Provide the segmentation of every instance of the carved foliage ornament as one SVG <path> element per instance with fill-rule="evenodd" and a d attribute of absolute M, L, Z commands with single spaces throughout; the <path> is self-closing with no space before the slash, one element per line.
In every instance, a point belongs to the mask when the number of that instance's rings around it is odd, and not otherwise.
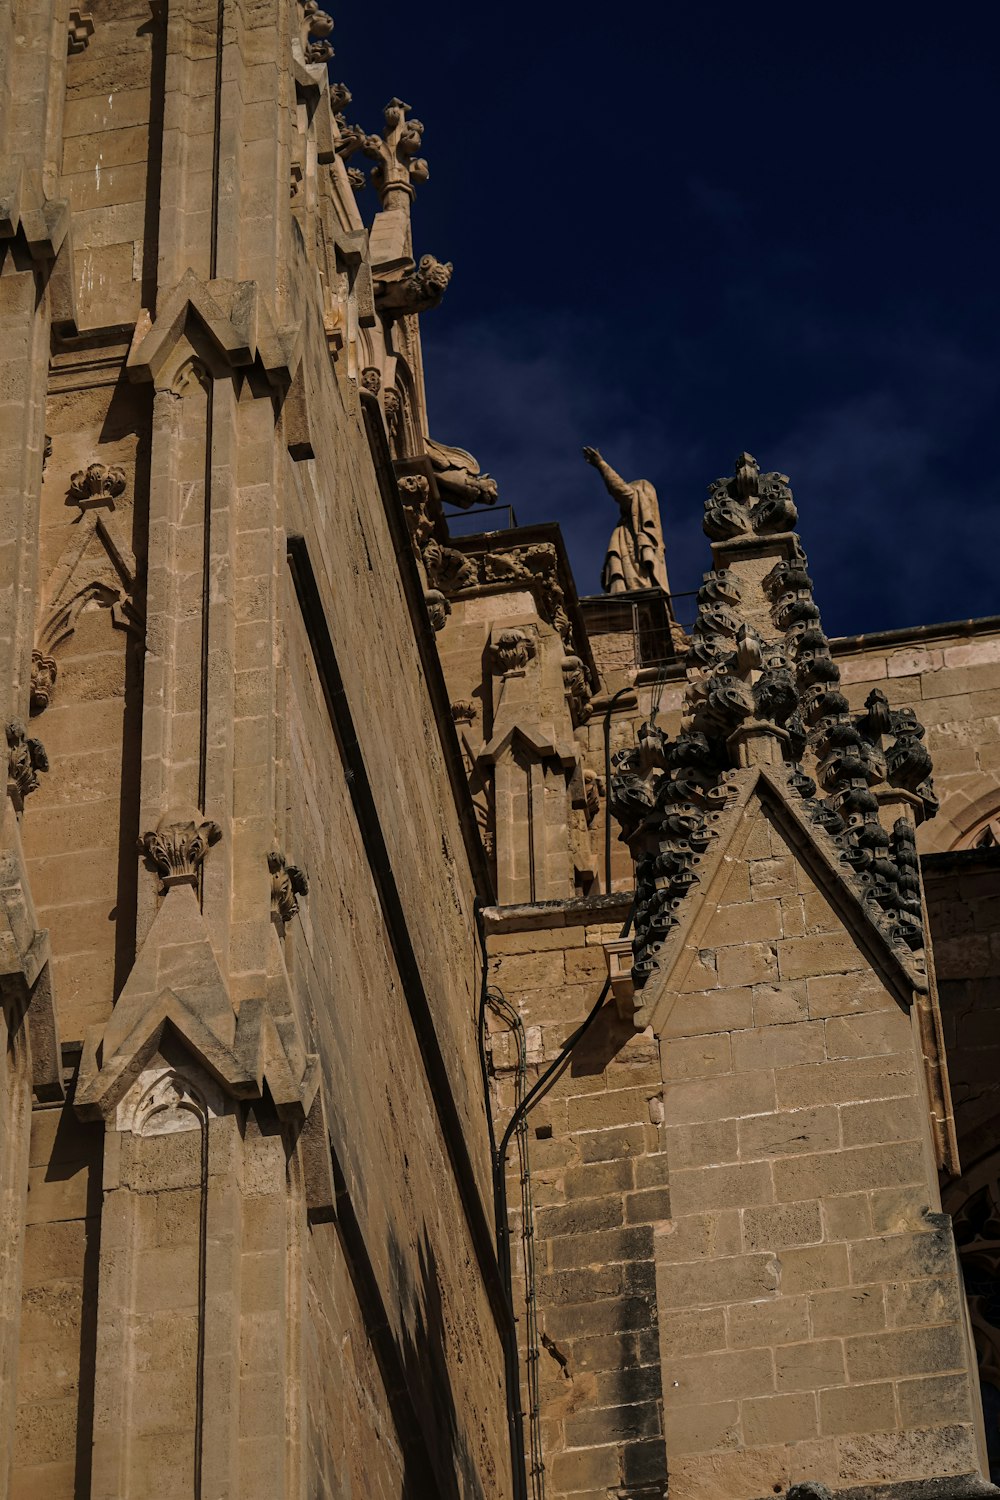
<path fill-rule="evenodd" d="M 271 877 L 271 898 L 272 910 L 287 924 L 299 911 L 298 896 L 307 896 L 309 888 L 308 879 L 300 868 L 287 862 L 285 855 L 275 849 L 266 856 Z"/>
<path fill-rule="evenodd" d="M 755 458 L 745 451 L 737 458 L 733 477 L 716 480 L 709 488 L 709 496 L 705 506 L 704 530 L 712 540 L 721 540 L 747 535 L 788 531 L 796 524 L 797 514 L 787 476 L 776 472 L 762 474 Z"/>
<path fill-rule="evenodd" d="M 375 163 L 372 172 L 372 181 L 379 194 L 383 207 L 397 207 L 393 197 L 398 194 L 406 208 L 412 200 L 416 184 L 427 182 L 429 175 L 427 161 L 418 155 L 421 148 L 424 126 L 419 120 L 407 118 L 411 106 L 394 97 L 383 109 L 384 122 L 382 135 L 370 134 L 358 125 L 349 124 L 340 112 L 336 117 L 339 133 L 338 154 L 346 160 L 359 151 Z M 359 172 L 362 187 L 365 177 Z M 351 102 L 349 94 L 344 102 Z"/>
<path fill-rule="evenodd" d="M 536 588 L 540 612 L 545 620 L 555 628 L 569 651 L 573 649 L 571 620 L 565 607 L 565 592 L 558 578 L 558 558 L 555 547 L 546 543 L 537 543 L 524 547 L 483 554 L 479 559 L 481 583 L 507 583 L 522 580 Z"/>
<path fill-rule="evenodd" d="M 529 662 L 536 654 L 537 647 L 533 638 L 525 631 L 511 627 L 498 633 L 491 645 L 491 653 L 494 672 L 498 675 L 506 675 L 513 672 L 524 670 Z"/>
<path fill-rule="evenodd" d="M 378 279 L 375 284 L 375 300 L 377 309 L 384 315 L 394 318 L 426 312 L 439 305 L 450 282 L 453 270 L 452 262 L 444 263 L 432 255 L 423 255 L 417 266 L 395 280 Z"/>
<path fill-rule="evenodd" d="M 300 0 L 301 16 L 301 38 L 304 58 L 307 64 L 325 63 L 334 57 L 333 45 L 327 40 L 334 27 L 333 18 L 319 7 L 317 0 Z"/>
<path fill-rule="evenodd" d="M 138 842 L 139 849 L 156 867 L 161 877 L 161 888 L 165 891 L 176 885 L 196 885 L 200 867 L 210 848 L 221 839 L 222 831 L 216 822 L 204 819 L 198 811 L 179 810 L 166 813 L 160 820 L 155 830 L 142 835 Z"/>
<path fill-rule="evenodd" d="M 83 509 L 102 504 L 114 509 L 114 500 L 125 491 L 127 479 L 125 470 L 119 466 L 108 466 L 94 460 L 87 467 L 72 473 L 69 492 L 70 498 Z"/>
<path fill-rule="evenodd" d="M 5 725 L 8 748 L 8 793 L 23 804 L 23 799 L 39 787 L 39 774 L 49 771 L 49 762 L 42 742 L 36 738 L 29 738 L 22 721 L 12 720 Z"/>
<path fill-rule="evenodd" d="M 58 673 L 57 664 L 52 656 L 45 655 L 36 649 L 32 651 L 30 698 L 30 710 L 33 715 L 43 712 L 51 701 Z"/>

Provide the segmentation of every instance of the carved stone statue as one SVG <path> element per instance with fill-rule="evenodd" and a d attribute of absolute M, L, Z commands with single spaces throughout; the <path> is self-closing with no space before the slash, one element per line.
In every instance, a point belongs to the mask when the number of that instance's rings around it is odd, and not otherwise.
<path fill-rule="evenodd" d="M 602 589 L 609 594 L 642 589 L 659 589 L 669 593 L 663 538 L 656 491 L 648 480 L 624 481 L 594 448 L 584 447 L 584 458 L 601 474 L 609 493 L 620 507 L 621 518 L 611 537 L 602 572 Z"/>
<path fill-rule="evenodd" d="M 415 268 L 409 270 L 402 277 L 392 280 L 379 278 L 375 282 L 375 304 L 380 312 L 392 318 L 398 318 L 408 314 L 417 314 L 433 309 L 439 305 L 450 282 L 453 270 L 452 263 L 442 263 L 431 255 L 423 255 Z"/>
<path fill-rule="evenodd" d="M 442 497 L 446 502 L 465 508 L 475 505 L 487 505 L 495 503 L 497 496 L 497 483 L 490 475 L 482 472 L 476 459 L 464 450 L 438 443 L 429 437 L 425 438 L 425 449 L 431 461 Z"/>

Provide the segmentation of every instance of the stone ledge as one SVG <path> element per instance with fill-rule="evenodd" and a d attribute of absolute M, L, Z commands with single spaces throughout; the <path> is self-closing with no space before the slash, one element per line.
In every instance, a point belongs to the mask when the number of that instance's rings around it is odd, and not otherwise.
<path fill-rule="evenodd" d="M 625 891 L 586 897 L 487 907 L 483 910 L 487 931 L 495 934 L 601 922 L 625 921 L 633 901 L 633 892 Z"/>
<path fill-rule="evenodd" d="M 988 1497 L 1000 1497 L 1000 1489 L 974 1473 L 934 1479 L 914 1479 L 831 1490 L 832 1500 L 984 1500 Z M 759 1500 L 774 1500 L 769 1496 Z"/>

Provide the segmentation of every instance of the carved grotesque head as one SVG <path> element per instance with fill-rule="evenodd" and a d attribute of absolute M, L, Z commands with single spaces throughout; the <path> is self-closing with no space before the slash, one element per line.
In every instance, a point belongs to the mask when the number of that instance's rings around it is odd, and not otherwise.
<path fill-rule="evenodd" d="M 442 263 L 432 256 L 423 256 L 420 262 L 420 269 L 428 287 L 443 293 L 449 285 L 453 271 L 453 263 Z"/>

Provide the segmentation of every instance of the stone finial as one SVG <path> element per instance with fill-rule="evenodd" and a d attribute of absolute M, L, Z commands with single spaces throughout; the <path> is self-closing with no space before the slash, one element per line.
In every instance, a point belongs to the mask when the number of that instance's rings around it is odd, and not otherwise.
<path fill-rule="evenodd" d="M 401 207 L 410 203 L 414 197 L 415 185 L 427 182 L 429 174 L 427 163 L 420 155 L 424 126 L 418 119 L 408 118 L 410 106 L 394 96 L 383 109 L 384 123 L 376 159 L 376 164 L 372 171 L 372 179 L 384 208 Z"/>
<path fill-rule="evenodd" d="M 439 305 L 450 282 L 453 271 L 452 263 L 442 263 L 432 255 L 423 255 L 416 267 L 395 280 L 379 279 L 375 281 L 375 303 L 378 311 L 391 318 L 398 318 L 406 315 L 423 313 Z"/>
<path fill-rule="evenodd" d="M 640 986 L 690 884 L 697 879 L 698 854 L 711 834 L 706 818 L 729 799 L 734 771 L 755 764 L 782 767 L 815 826 L 833 839 L 845 870 L 873 922 L 903 958 L 922 948 L 921 908 L 913 829 L 914 818 L 933 816 L 937 806 L 922 729 L 911 710 L 895 710 L 876 688 L 859 714 L 851 710 L 824 634 L 799 538 L 787 529 L 796 516 L 786 476 L 762 474 L 750 454 L 741 454 L 733 478 L 712 485 L 705 521 L 719 566 L 704 577 L 685 663 L 687 677 L 681 735 L 671 743 L 652 722 L 640 729 L 637 746 L 617 754 L 609 802 L 636 860 L 637 902 L 634 981 Z M 763 547 L 777 559 L 762 578 L 759 556 Z"/>
<path fill-rule="evenodd" d="M 417 185 L 427 182 L 429 174 L 426 160 L 419 155 L 424 129 L 422 122 L 408 117 L 411 106 L 394 97 L 385 107 L 382 133 L 378 135 L 366 132 L 359 126 L 348 123 L 341 112 L 336 115 L 339 139 L 336 151 L 345 161 L 358 152 L 374 162 L 370 178 L 378 193 L 383 209 L 404 211 L 408 216 Z"/>
<path fill-rule="evenodd" d="M 118 465 L 108 466 L 94 460 L 87 467 L 71 474 L 69 496 L 82 510 L 101 505 L 114 509 L 114 500 L 124 493 L 127 481 L 126 471 Z"/>
<path fill-rule="evenodd" d="M 44 711 L 51 701 L 58 673 L 57 663 L 54 658 L 34 649 L 31 660 L 30 711 L 33 716 Z"/>
<path fill-rule="evenodd" d="M 308 895 L 309 885 L 306 875 L 299 867 L 287 863 L 286 856 L 278 850 L 272 850 L 266 858 L 271 876 L 271 897 L 272 909 L 286 924 L 299 913 L 298 898 Z"/>
<path fill-rule="evenodd" d="M 139 850 L 155 864 L 161 879 L 161 888 L 165 891 L 173 886 L 185 884 L 196 886 L 200 867 L 210 848 L 222 838 L 222 829 L 213 821 L 204 819 L 198 810 L 178 809 L 164 814 L 153 831 L 145 833 L 138 841 Z"/>
<path fill-rule="evenodd" d="M 304 60 L 308 64 L 323 64 L 334 57 L 334 49 L 328 39 L 334 27 L 333 18 L 319 7 L 318 0 L 300 0 L 301 18 L 300 33 Z"/>
<path fill-rule="evenodd" d="M 19 810 L 23 803 L 24 799 L 39 786 L 39 773 L 49 772 L 49 761 L 43 745 L 39 739 L 28 737 L 25 727 L 20 720 L 11 720 L 5 725 L 8 748 L 8 791 Z"/>
<path fill-rule="evenodd" d="M 453 720 L 457 724 L 470 724 L 474 722 L 478 714 L 477 704 L 471 700 L 457 700 L 449 704 Z"/>
<path fill-rule="evenodd" d="M 496 675 L 506 675 L 518 671 L 523 671 L 536 654 L 537 649 L 536 642 L 527 632 L 516 628 L 509 628 L 498 633 L 491 645 L 491 652 L 493 669 Z"/>
<path fill-rule="evenodd" d="M 95 29 L 92 13 L 82 12 L 78 7 L 74 7 L 69 10 L 68 25 L 67 52 L 71 55 L 77 54 L 85 50 Z"/>
<path fill-rule="evenodd" d="M 716 480 L 709 487 L 709 496 L 705 506 L 704 530 L 712 540 L 723 540 L 748 535 L 783 532 L 791 529 L 796 524 L 797 514 L 787 476 L 776 472 L 761 473 L 755 457 L 745 452 L 737 457 L 734 476 Z"/>

